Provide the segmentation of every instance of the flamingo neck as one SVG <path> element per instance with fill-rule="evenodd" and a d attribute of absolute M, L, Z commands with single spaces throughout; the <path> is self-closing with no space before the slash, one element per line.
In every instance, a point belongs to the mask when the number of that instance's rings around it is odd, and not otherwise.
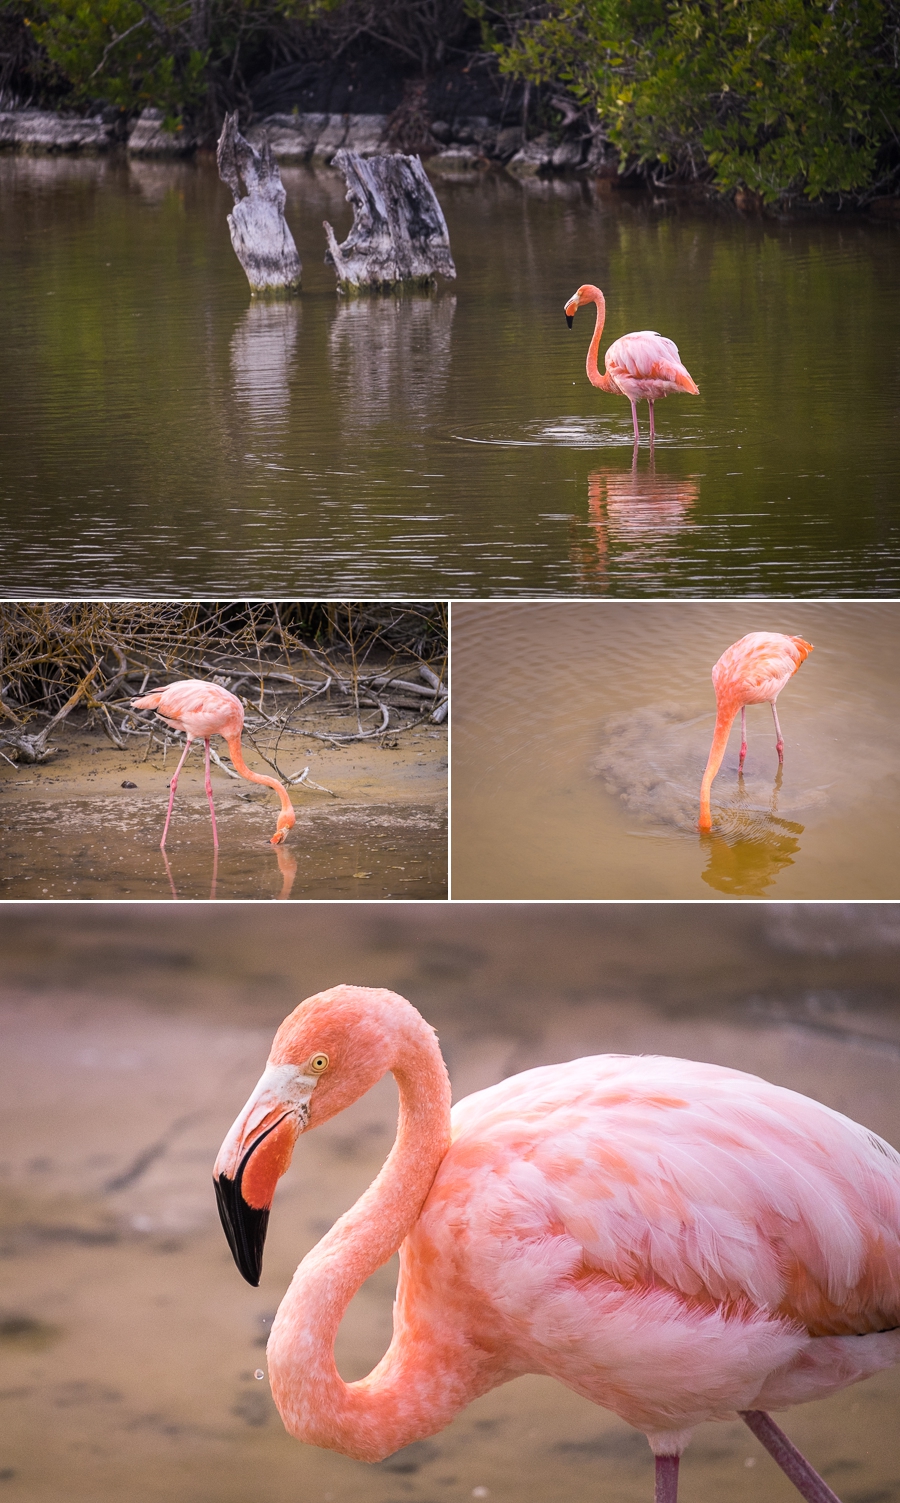
<path fill-rule="evenodd" d="M 247 780 L 269 787 L 277 793 L 281 804 L 281 810 L 277 823 L 275 843 L 280 843 L 279 838 L 283 839 L 282 832 L 294 827 L 296 816 L 287 791 L 281 782 L 274 778 L 253 772 L 246 764 L 243 758 L 240 735 L 226 738 L 233 765 L 239 774 Z"/>
<path fill-rule="evenodd" d="M 723 760 L 732 723 L 741 704 L 729 696 L 727 699 L 717 699 L 717 714 L 712 742 L 706 767 L 701 784 L 699 830 L 706 831 L 711 830 L 711 815 L 710 802 L 711 786 Z"/>
<path fill-rule="evenodd" d="M 437 1432 L 467 1400 L 444 1342 L 424 1325 L 401 1286 L 395 1311 L 393 1340 L 386 1354 L 366 1379 L 347 1385 L 339 1375 L 334 1360 L 334 1339 L 347 1306 L 364 1281 L 390 1258 L 416 1223 L 450 1140 L 450 1086 L 440 1051 L 432 1031 L 419 1018 L 406 1035 L 391 1068 L 398 1084 L 400 1100 L 397 1136 L 390 1154 L 374 1183 L 300 1264 L 275 1319 L 268 1347 L 268 1366 L 273 1395 L 288 1431 L 301 1440 L 364 1460 L 378 1460 L 416 1439 Z"/>
<path fill-rule="evenodd" d="M 595 326 L 586 357 L 586 371 L 589 381 L 596 387 L 602 386 L 605 378 L 599 371 L 598 362 L 599 346 L 605 321 L 606 309 L 604 294 L 597 288 L 592 291 L 591 296 L 597 307 Z"/>

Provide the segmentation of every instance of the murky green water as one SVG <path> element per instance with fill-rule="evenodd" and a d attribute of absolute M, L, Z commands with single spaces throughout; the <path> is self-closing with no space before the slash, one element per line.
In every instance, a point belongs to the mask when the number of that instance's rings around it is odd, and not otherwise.
<path fill-rule="evenodd" d="M 900 810 L 900 761 L 897 754 L 899 605 L 888 603 L 566 602 L 463 604 L 454 608 L 453 897 L 502 899 L 898 898 L 895 830 Z M 748 752 L 742 779 L 738 777 L 739 718 L 712 792 L 713 829 L 708 836 L 698 833 L 699 790 L 716 716 L 710 668 L 729 644 L 755 629 L 803 635 L 815 649 L 783 690 L 777 706 L 785 740 L 783 769 L 779 770 L 769 705 L 748 707 Z"/>
<path fill-rule="evenodd" d="M 289 305 L 252 304 L 224 225 L 231 198 L 209 160 L 193 165 L 0 158 L 0 498 L 4 543 L 0 588 L 4 593 L 350 595 L 682 594 L 891 595 L 900 589 L 896 398 L 891 382 L 900 332 L 898 226 L 850 218 L 748 219 L 630 195 L 595 196 L 583 182 L 520 185 L 499 175 L 439 185 L 460 277 L 433 297 L 340 303 L 323 257 L 323 217 L 344 234 L 350 217 L 337 174 L 285 170 L 290 219 L 304 262 L 304 295 Z M 583 368 L 592 315 L 584 311 L 567 332 L 561 303 L 585 279 L 600 282 L 610 301 L 606 344 L 628 329 L 656 328 L 674 339 L 702 394 L 661 403 L 654 461 L 644 446 L 633 467 L 629 405 L 590 389 Z"/>

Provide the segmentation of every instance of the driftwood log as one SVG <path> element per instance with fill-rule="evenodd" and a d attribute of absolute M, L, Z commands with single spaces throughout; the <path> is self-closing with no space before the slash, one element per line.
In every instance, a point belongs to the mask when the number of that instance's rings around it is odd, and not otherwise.
<path fill-rule="evenodd" d="M 353 207 L 353 223 L 347 239 L 339 246 L 331 224 L 323 223 L 329 244 L 325 260 L 334 266 L 341 290 L 366 288 L 385 290 L 404 285 L 431 286 L 437 272 L 450 279 L 456 276 L 446 223 L 439 203 L 419 157 L 399 154 L 364 158 L 354 152 L 340 150 L 331 163 L 342 171 L 347 184 L 347 199 Z"/>
<path fill-rule="evenodd" d="M 259 152 L 239 133 L 237 112 L 226 115 L 217 149 L 217 160 L 220 177 L 233 192 L 235 206 L 228 219 L 232 245 L 254 292 L 292 292 L 300 289 L 302 267 L 296 246 L 284 216 L 286 193 L 267 139 L 264 134 Z"/>

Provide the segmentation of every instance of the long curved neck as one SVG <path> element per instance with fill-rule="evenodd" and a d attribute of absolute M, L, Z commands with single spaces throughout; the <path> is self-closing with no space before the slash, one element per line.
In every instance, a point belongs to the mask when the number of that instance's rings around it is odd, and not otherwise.
<path fill-rule="evenodd" d="M 732 723 L 740 705 L 730 697 L 724 700 L 717 700 L 717 713 L 713 739 L 706 767 L 701 784 L 699 830 L 706 831 L 711 830 L 711 817 L 710 802 L 711 786 L 723 760 Z"/>
<path fill-rule="evenodd" d="M 392 1256 L 415 1224 L 450 1141 L 450 1087 L 440 1051 L 431 1030 L 424 1025 L 410 1033 L 391 1067 L 398 1084 L 400 1100 L 398 1131 L 392 1151 L 373 1184 L 300 1264 L 275 1319 L 268 1347 L 269 1374 L 274 1398 L 288 1430 L 299 1439 L 365 1460 L 378 1460 L 418 1438 L 441 1429 L 469 1396 L 454 1376 L 454 1366 L 431 1329 L 395 1308 L 395 1327 L 391 1347 L 371 1374 L 360 1382 L 346 1384 L 337 1372 L 333 1351 L 336 1332 L 348 1304 L 363 1282 Z"/>
<path fill-rule="evenodd" d="M 597 310 L 594 332 L 588 350 L 586 360 L 586 373 L 591 384 L 598 387 L 603 384 L 604 376 L 599 372 L 598 361 L 599 346 L 605 321 L 606 310 L 604 294 L 597 288 L 594 299 Z"/>
<path fill-rule="evenodd" d="M 292 828 L 295 823 L 296 816 L 287 791 L 281 782 L 274 778 L 253 772 L 246 764 L 243 758 L 240 736 L 225 737 L 233 765 L 241 776 L 248 780 L 271 788 L 278 794 L 281 806 L 281 810 L 277 823 L 277 832 Z"/>

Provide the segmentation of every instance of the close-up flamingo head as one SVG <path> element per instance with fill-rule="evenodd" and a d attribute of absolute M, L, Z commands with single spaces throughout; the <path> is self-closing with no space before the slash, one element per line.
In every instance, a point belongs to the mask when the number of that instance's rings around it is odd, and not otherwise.
<path fill-rule="evenodd" d="M 299 1133 L 328 1120 L 361 1097 L 393 1066 L 416 1020 L 420 1029 L 423 1023 L 409 1003 L 390 991 L 341 985 L 308 998 L 289 1015 L 278 1029 L 264 1072 L 221 1146 L 213 1172 L 221 1221 L 239 1271 L 255 1287 L 259 1282 L 269 1213 L 278 1179 L 287 1171 Z"/>

